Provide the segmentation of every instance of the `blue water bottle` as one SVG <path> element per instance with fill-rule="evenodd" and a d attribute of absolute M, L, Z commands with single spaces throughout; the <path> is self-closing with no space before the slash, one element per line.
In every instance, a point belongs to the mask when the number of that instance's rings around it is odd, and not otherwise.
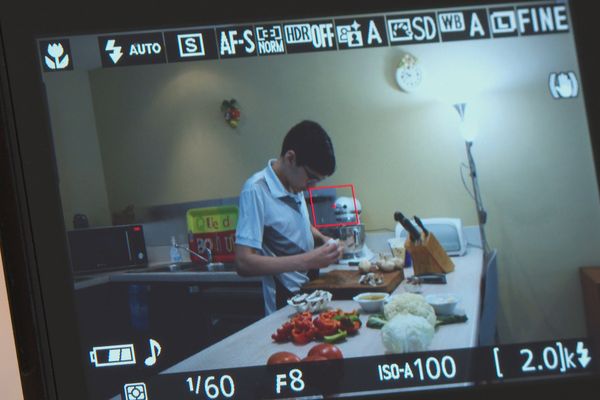
<path fill-rule="evenodd" d="M 405 267 L 412 267 L 412 259 L 408 250 L 406 250 L 405 255 Z"/>

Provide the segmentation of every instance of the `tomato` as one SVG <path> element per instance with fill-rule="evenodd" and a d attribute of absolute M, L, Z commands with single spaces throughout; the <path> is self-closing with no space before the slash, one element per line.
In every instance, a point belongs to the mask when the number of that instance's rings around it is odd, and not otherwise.
<path fill-rule="evenodd" d="M 289 352 L 284 351 L 280 352 L 277 352 L 271 355 L 267 361 L 267 365 L 279 364 L 284 363 L 289 363 L 300 362 L 301 360 L 296 354 Z"/>
<path fill-rule="evenodd" d="M 335 359 L 342 359 L 343 355 L 341 351 L 337 346 L 327 343 L 322 343 L 314 346 L 308 351 L 308 356 L 318 355 L 326 358 L 330 360 Z"/>
<path fill-rule="evenodd" d="M 321 361 L 325 361 L 329 360 L 325 357 L 321 355 L 309 355 L 307 356 L 301 360 L 302 362 Z"/>

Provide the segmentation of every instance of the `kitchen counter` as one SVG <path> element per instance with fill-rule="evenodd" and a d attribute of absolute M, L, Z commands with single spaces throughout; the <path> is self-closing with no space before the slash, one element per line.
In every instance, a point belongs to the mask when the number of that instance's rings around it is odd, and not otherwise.
<path fill-rule="evenodd" d="M 285 307 L 173 366 L 162 372 L 163 374 L 199 371 L 206 369 L 214 369 L 265 365 L 269 356 L 278 351 L 291 351 L 303 358 L 314 343 L 302 346 L 291 343 L 274 343 L 270 336 L 295 313 L 291 306 Z M 483 251 L 479 248 L 470 246 L 465 256 L 452 258 L 455 264 L 455 271 L 446 275 L 448 284 L 422 284 L 422 295 L 434 293 L 453 292 L 461 298 L 457 307 L 467 315 L 468 322 L 441 326 L 437 328 L 429 350 L 468 348 L 477 346 L 481 306 L 480 291 L 483 268 Z M 346 358 L 379 355 L 385 354 L 379 330 L 365 327 L 369 314 L 361 313 L 363 325 L 358 335 L 349 338 L 344 342 L 337 344 Z M 330 307 L 349 311 L 361 307 L 352 300 L 333 300 Z M 392 293 L 401 293 L 405 291 L 405 280 Z M 405 268 L 405 277 L 412 276 L 412 268 Z M 328 269 L 343 268 L 352 268 L 347 266 L 333 266 Z"/>
<path fill-rule="evenodd" d="M 240 276 L 233 270 L 222 270 L 208 271 L 195 269 L 171 271 L 162 271 L 172 263 L 157 263 L 145 268 L 139 268 L 127 270 L 107 272 L 93 275 L 82 276 L 75 278 L 75 282 L 74 286 L 76 290 L 95 286 L 110 282 L 133 282 L 137 283 L 148 282 L 173 282 L 200 283 L 204 282 L 209 283 L 215 282 L 222 283 L 240 283 L 261 282 L 261 277 L 244 277 Z"/>
<path fill-rule="evenodd" d="M 244 277 L 240 276 L 234 271 L 219 271 L 211 272 L 207 271 L 197 272 L 180 271 L 174 272 L 159 272 L 137 271 L 136 272 L 124 273 L 111 275 L 110 281 L 115 282 L 201 282 L 211 283 L 214 282 L 233 283 L 246 282 L 262 282 L 261 277 Z"/>

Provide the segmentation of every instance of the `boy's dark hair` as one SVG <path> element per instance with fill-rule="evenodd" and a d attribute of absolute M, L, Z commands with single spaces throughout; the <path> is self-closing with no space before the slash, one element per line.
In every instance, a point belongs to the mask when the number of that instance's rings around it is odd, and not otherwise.
<path fill-rule="evenodd" d="M 297 166 L 307 166 L 324 176 L 329 176 L 333 174 L 336 164 L 334 152 L 330 137 L 318 123 L 308 120 L 304 120 L 291 128 L 285 137 L 282 146 L 281 157 L 289 150 L 294 150 L 296 157 Z"/>

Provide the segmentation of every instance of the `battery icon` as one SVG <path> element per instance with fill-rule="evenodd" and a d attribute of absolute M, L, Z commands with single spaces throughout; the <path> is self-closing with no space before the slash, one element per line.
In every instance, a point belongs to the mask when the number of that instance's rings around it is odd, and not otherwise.
<path fill-rule="evenodd" d="M 93 347 L 92 351 L 90 351 L 90 361 L 96 368 L 104 367 L 136 364 L 135 353 L 133 344 L 125 344 L 123 345 L 103 346 Z"/>

